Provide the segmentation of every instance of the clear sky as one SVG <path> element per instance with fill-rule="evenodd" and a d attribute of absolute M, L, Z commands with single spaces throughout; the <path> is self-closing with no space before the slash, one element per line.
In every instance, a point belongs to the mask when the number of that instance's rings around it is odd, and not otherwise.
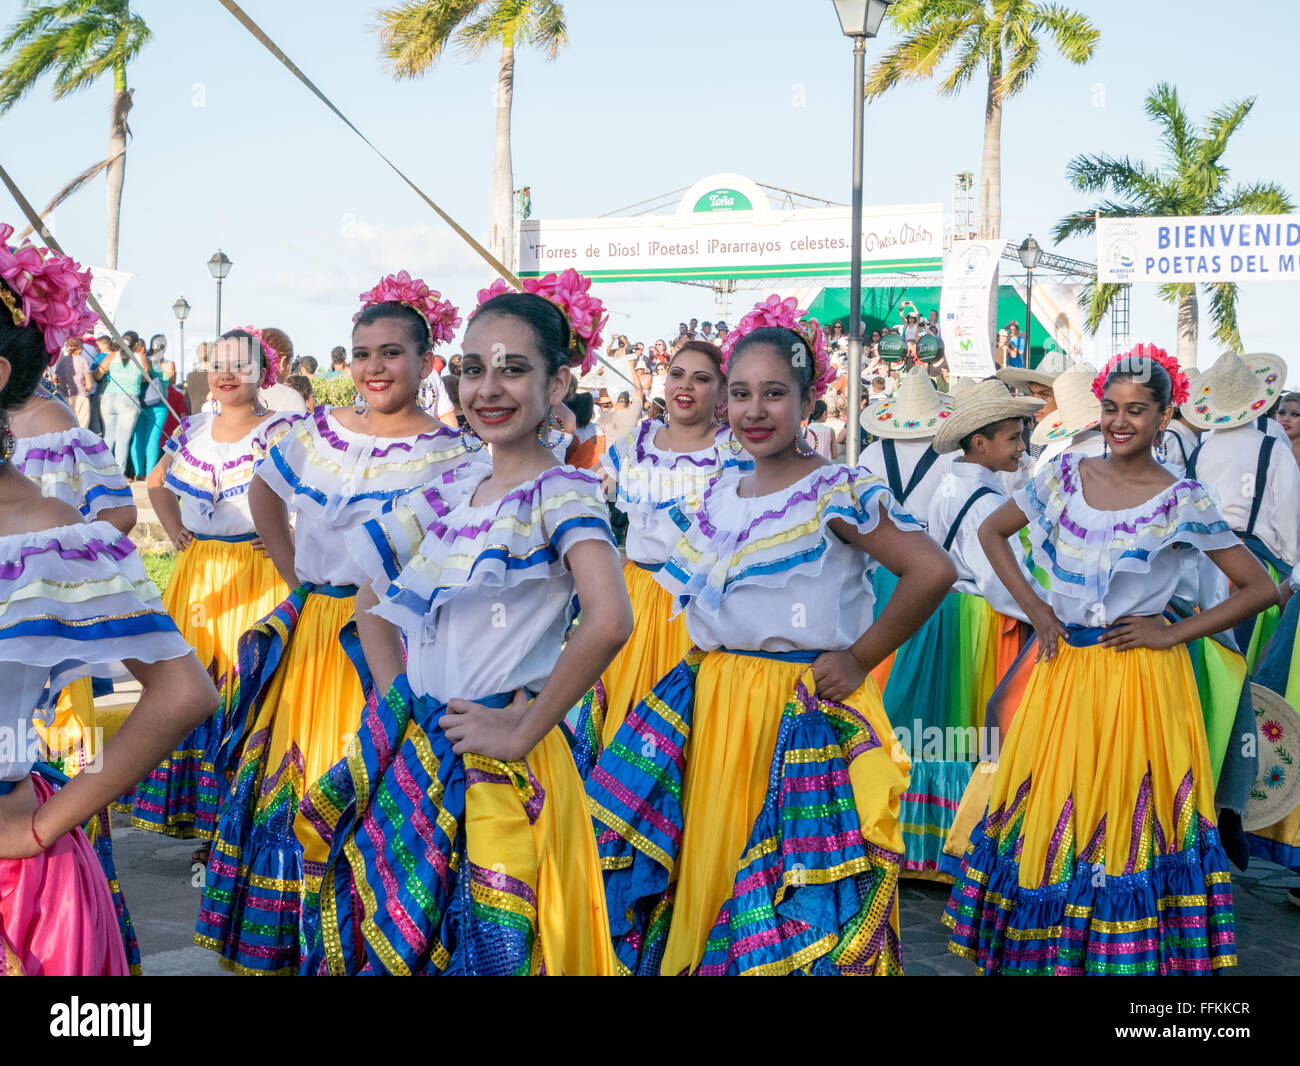
<path fill-rule="evenodd" d="M 408 268 L 463 307 L 492 276 L 450 230 L 353 134 L 287 73 L 215 0 L 136 0 L 155 37 L 128 73 L 134 95 L 118 267 L 134 273 L 117 316 L 118 327 L 176 335 L 171 303 L 183 294 L 194 307 L 185 334 L 188 348 L 215 328 L 215 287 L 205 263 L 218 246 L 235 262 L 223 294 L 223 325 L 278 325 L 292 334 L 300 354 L 325 355 L 333 344 L 346 344 L 357 295 L 387 272 Z M 517 61 L 513 137 L 515 185 L 532 187 L 534 217 L 592 217 L 722 171 L 840 201 L 849 200 L 852 58 L 829 1 L 565 0 L 571 43 L 555 63 L 526 52 Z M 1300 158 L 1294 52 L 1300 8 L 1275 0 L 1235 8 L 1202 0 L 1174 4 L 1076 0 L 1102 33 L 1096 58 L 1080 69 L 1046 53 L 1030 90 L 1007 105 L 1003 125 L 1003 237 L 1017 241 L 1030 231 L 1048 249 L 1053 222 L 1086 202 L 1065 183 L 1065 164 L 1077 152 L 1105 151 L 1156 162 L 1159 147 L 1141 101 L 1155 82 L 1173 81 L 1197 119 L 1229 100 L 1257 94 L 1259 102 L 1225 159 L 1237 180 L 1275 179 L 1300 199 Z M 244 8 L 361 128 L 467 229 L 483 239 L 486 232 L 494 118 L 495 56 L 472 62 L 453 54 L 419 81 L 396 82 L 382 70 L 373 26 L 378 3 L 343 0 L 243 0 Z M 953 172 L 979 169 L 985 89 L 979 80 L 956 98 L 944 99 L 927 83 L 897 89 L 867 107 L 867 203 L 950 202 Z M 63 183 L 106 155 L 111 79 L 55 104 L 47 80 L 0 119 L 4 163 L 28 197 L 42 207 Z M 716 316 L 712 293 L 703 289 L 659 284 L 604 286 L 614 328 L 646 341 L 669 336 L 680 318 Z M 1295 282 L 1243 284 L 1240 327 L 1247 350 L 1271 350 L 1293 359 Z M 90 266 L 103 262 L 105 185 L 99 177 L 56 211 L 54 232 L 71 254 Z M 1175 348 L 1174 310 L 1146 289 L 1135 294 L 1133 335 Z M 1202 313 L 1200 359 L 1205 366 L 1217 352 Z M 22 228 L 17 208 L 0 190 L 0 218 Z M 1063 254 L 1096 258 L 1091 240 L 1058 248 Z M 22 4 L 0 0 L 0 21 L 10 26 Z M 869 43 L 869 59 L 889 38 Z"/>

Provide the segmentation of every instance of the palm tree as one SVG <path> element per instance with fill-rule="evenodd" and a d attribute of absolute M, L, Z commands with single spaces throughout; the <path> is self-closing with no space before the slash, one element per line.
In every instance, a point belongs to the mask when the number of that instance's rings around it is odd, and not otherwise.
<path fill-rule="evenodd" d="M 499 43 L 500 47 L 496 102 L 496 130 L 490 198 L 490 234 L 488 247 L 505 266 L 512 267 L 513 250 L 512 173 L 510 130 L 514 77 L 514 55 L 516 46 L 536 46 L 551 60 L 568 41 L 562 4 L 553 0 L 408 0 L 379 11 L 381 51 L 393 75 L 399 79 L 419 77 L 434 65 L 451 42 L 464 54 L 476 58 Z"/>
<path fill-rule="evenodd" d="M 0 72 L 0 115 L 6 112 L 48 72 L 55 71 L 53 94 L 56 100 L 88 86 L 106 72 L 112 72 L 114 89 L 110 121 L 109 151 L 102 166 L 107 168 L 107 239 L 105 267 L 117 268 L 120 218 L 127 138 L 130 132 L 126 118 L 132 106 L 132 91 L 127 88 L 127 67 L 153 36 L 142 18 L 130 12 L 129 0 L 63 0 L 51 3 L 27 0 L 25 8 L 0 44 L 0 51 L 9 55 L 9 62 Z"/>
<path fill-rule="evenodd" d="M 1081 193 L 1110 193 L 1120 199 L 1107 199 L 1063 218 L 1054 229 L 1055 241 L 1095 232 L 1095 216 L 1202 216 L 1244 214 L 1279 214 L 1294 211 L 1294 203 L 1284 189 L 1269 181 L 1229 187 L 1229 170 L 1221 161 L 1232 135 L 1241 127 L 1254 105 L 1254 97 L 1224 105 L 1209 116 L 1202 131 L 1193 126 L 1173 86 L 1161 82 L 1150 91 L 1144 104 L 1147 115 L 1161 127 L 1160 140 L 1166 158 L 1159 167 L 1103 154 L 1077 156 L 1066 168 L 1072 186 Z M 1195 366 L 1198 335 L 1198 297 L 1195 283 L 1168 283 L 1158 289 L 1163 300 L 1177 301 L 1178 358 L 1181 365 Z M 1237 319 L 1238 290 L 1235 283 L 1208 283 L 1209 309 L 1216 340 L 1237 353 L 1243 350 Z M 1094 333 L 1111 307 L 1119 290 L 1118 284 L 1100 283 L 1086 286 L 1081 295 L 1087 331 Z"/>
<path fill-rule="evenodd" d="M 982 69 L 987 75 L 985 123 L 978 202 L 978 235 L 990 239 L 1000 237 L 1001 207 L 1000 174 L 1001 149 L 1000 140 L 1003 103 L 1023 90 L 1035 73 L 1041 58 L 1040 37 L 1050 35 L 1058 52 L 1074 64 L 1083 64 L 1092 57 L 1099 33 L 1084 15 L 1057 5 L 1024 0 L 898 0 L 889 7 L 888 19 L 904 38 L 885 53 L 866 79 L 866 95 L 869 100 L 906 80 L 929 79 L 946 60 L 955 55 L 955 64 L 939 84 L 940 95 L 953 96 Z"/>

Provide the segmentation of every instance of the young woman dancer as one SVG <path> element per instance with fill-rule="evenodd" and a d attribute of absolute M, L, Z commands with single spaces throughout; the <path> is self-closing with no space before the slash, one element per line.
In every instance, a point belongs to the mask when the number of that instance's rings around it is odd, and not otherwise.
<path fill-rule="evenodd" d="M 631 634 L 633 621 L 598 476 L 557 464 L 545 443 L 549 409 L 567 388 L 570 369 L 597 349 L 603 308 L 586 296 L 587 280 L 570 271 L 526 282 L 524 294 L 485 289 L 465 335 L 460 396 L 470 427 L 492 446 L 492 468 L 465 467 L 396 502 L 392 510 L 346 538 L 370 580 L 358 597 L 358 627 L 381 700 L 365 716 L 355 750 L 312 789 L 305 807 L 331 827 L 333 842 L 321 896 L 320 932 L 305 973 L 470 974 L 611 974 L 614 968 L 596 847 L 581 781 L 560 721 Z M 564 640 L 580 601 L 580 623 Z"/>
<path fill-rule="evenodd" d="M 1187 389 L 1172 360 L 1173 380 L 1162 359 L 1134 356 L 1104 375 L 1101 426 L 1107 448 L 1105 458 L 1063 454 L 982 524 L 979 539 L 994 569 L 1036 628 L 1040 657 L 1004 743 L 984 823 L 974 833 L 946 911 L 951 950 L 974 961 L 981 971 L 1047 974 L 1204 973 L 1235 964 L 1233 913 L 1227 861 L 1215 827 L 1214 788 L 1200 701 L 1186 642 L 1227 628 L 1277 599 L 1273 583 L 1224 521 L 1204 485 L 1175 478 L 1156 461 L 1152 449 Z M 1170 625 L 1162 618 L 1191 549 L 1205 552 L 1237 588 L 1224 602 Z M 1047 603 L 1033 591 L 1006 541 L 1028 523 L 1036 559 L 1044 560 L 1052 578 Z"/>
<path fill-rule="evenodd" d="M 259 466 L 247 493 L 255 529 L 286 585 L 296 591 L 240 641 L 240 693 L 222 744 L 245 743 L 230 794 L 219 819 L 194 941 L 221 953 L 223 965 L 238 972 L 294 974 L 309 933 L 300 931 L 299 912 L 313 913 L 327 848 L 316 825 L 298 809 L 307 787 L 342 756 L 345 739 L 357 730 L 370 685 L 339 638 L 352 621 L 356 589 L 364 576 L 343 547 L 342 535 L 380 512 L 386 503 L 468 460 L 464 440 L 418 406 L 419 381 L 432 370 L 433 344 L 450 339 L 459 320 L 454 307 L 404 271 L 362 295 L 362 309 L 354 319 L 351 373 L 359 391 L 356 408 L 318 407 L 311 416 L 298 420 Z M 297 519 L 291 536 L 289 512 Z"/>
<path fill-rule="evenodd" d="M 243 633 L 282 603 L 290 591 L 258 539 L 249 510 L 248 491 L 257 467 L 290 427 L 293 417 L 274 414 L 259 403 L 258 390 L 275 383 L 277 356 L 256 330 L 228 331 L 209 354 L 208 384 L 216 410 L 184 418 L 148 479 L 149 496 L 156 514 L 179 554 L 179 562 L 163 596 L 165 606 L 211 676 L 222 698 L 217 712 L 189 736 L 135 789 L 133 825 L 173 836 L 210 840 L 216 831 L 221 796 L 228 786 L 228 765 L 217 766 L 227 716 L 238 700 L 237 644 Z M 227 753 L 227 761 L 237 760 L 238 751 Z M 202 850 L 194 858 L 206 862 Z"/>
<path fill-rule="evenodd" d="M 691 644 L 682 615 L 673 616 L 673 596 L 656 580 L 681 532 L 668 515 L 672 505 L 702 492 L 715 477 L 727 471 L 752 469 L 752 464 L 733 435 L 718 419 L 720 406 L 726 401 L 721 349 L 703 341 L 688 341 L 677 350 L 668 365 L 665 390 L 669 419 L 667 425 L 648 418 L 615 442 L 603 457 L 607 490 L 628 521 L 623 574 L 636 619 L 633 634 L 584 700 L 578 726 L 580 768 L 587 772 L 617 731 L 629 711 L 686 654 Z"/>
<path fill-rule="evenodd" d="M 68 780 L 40 765 L 24 743 L 0 753 L 0 975 L 124 976 L 131 965 L 119 922 L 121 903 L 104 871 L 102 847 L 92 848 L 80 825 L 128 788 L 186 731 L 210 712 L 217 699 L 211 684 L 165 612 L 127 536 L 104 520 L 91 520 L 63 500 L 50 498 L 11 462 L 15 443 L 7 422 L 9 413 L 22 408 L 70 333 L 79 333 L 95 321 L 85 306 L 91 278 L 71 260 L 26 246 L 9 250 L 10 226 L 0 224 L 0 726 L 8 735 L 25 738 L 31 716 L 41 713 L 45 692 L 58 692 L 69 680 L 121 660 L 142 683 L 141 697 L 131 716 L 104 748 L 95 771 Z"/>
<path fill-rule="evenodd" d="M 70 408 L 40 388 L 9 416 L 9 428 L 16 439 L 11 464 L 39 486 L 42 496 L 60 500 L 77 509 L 85 521 L 104 520 L 124 534 L 130 534 L 138 516 L 129 485 L 104 440 L 79 425 Z M 46 745 L 50 762 L 67 774 L 73 775 L 96 758 L 91 677 L 85 676 L 70 684 L 60 693 L 52 723 L 36 725 L 37 733 Z"/>
<path fill-rule="evenodd" d="M 898 511 L 884 483 L 855 467 L 827 463 L 803 444 L 799 427 L 834 376 L 818 325 L 779 301 L 761 304 L 738 325 L 726 368 L 730 425 L 755 462 L 753 473 L 716 480 L 692 509 L 673 508 L 683 535 L 663 571 L 684 602 L 688 631 L 696 648 L 634 707 L 587 780 L 604 868 L 611 929 L 622 965 L 636 973 L 900 973 L 896 891 L 902 850 L 898 803 L 908 784 L 907 758 L 895 743 L 869 670 L 922 624 L 955 579 L 955 570 L 936 543 Z M 898 592 L 874 623 L 870 573 L 879 563 L 899 574 Z"/>

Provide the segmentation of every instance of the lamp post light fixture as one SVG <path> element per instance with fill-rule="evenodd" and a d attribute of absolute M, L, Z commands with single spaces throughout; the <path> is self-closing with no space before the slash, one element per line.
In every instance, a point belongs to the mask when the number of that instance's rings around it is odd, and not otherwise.
<path fill-rule="evenodd" d="M 850 299 L 847 459 L 852 465 L 858 461 L 860 446 L 862 380 L 861 299 L 863 147 L 865 62 L 865 40 L 876 36 L 892 0 L 832 0 L 843 32 L 853 40 L 854 72 L 854 92 L 852 148 L 851 272 Z"/>
<path fill-rule="evenodd" d="M 1031 369 L 1031 352 L 1030 348 L 1032 319 L 1032 275 L 1041 257 L 1042 249 L 1031 234 L 1021 244 L 1018 249 L 1019 258 L 1027 273 L 1026 300 L 1026 316 L 1024 336 L 1024 369 Z"/>
<path fill-rule="evenodd" d="M 224 279 L 229 273 L 233 262 L 219 249 L 210 259 L 207 264 L 211 275 L 217 283 L 216 322 L 216 333 L 219 338 L 221 334 L 221 286 Z"/>
<path fill-rule="evenodd" d="M 184 323 L 192 307 L 183 297 L 179 297 L 172 306 L 173 312 L 179 324 L 179 359 L 178 380 L 184 380 L 185 370 Z"/>

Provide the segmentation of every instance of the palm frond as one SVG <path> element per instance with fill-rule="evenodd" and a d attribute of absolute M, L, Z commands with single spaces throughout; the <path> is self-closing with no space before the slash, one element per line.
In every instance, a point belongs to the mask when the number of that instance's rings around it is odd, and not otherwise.
<path fill-rule="evenodd" d="M 1194 139 L 1188 115 L 1179 98 L 1176 89 L 1169 84 L 1163 82 L 1156 85 L 1148 94 L 1145 101 L 1145 110 L 1148 116 L 1162 126 L 1161 140 L 1171 160 L 1176 162 L 1188 158 L 1190 145 Z"/>
<path fill-rule="evenodd" d="M 125 154 L 125 150 L 94 164 L 79 174 L 61 188 L 44 208 L 40 211 L 39 216 L 43 219 L 51 212 L 98 174 L 112 163 Z M 16 235 L 16 241 L 20 242 L 33 232 L 33 227 L 29 225 L 20 233 Z"/>
<path fill-rule="evenodd" d="M 1214 283 L 1206 286 L 1209 291 L 1209 314 L 1214 326 L 1213 338 L 1232 352 L 1241 353 L 1245 349 L 1239 332 L 1237 311 L 1238 299 L 1238 285 L 1231 283 Z"/>
<path fill-rule="evenodd" d="M 1100 283 L 1094 278 L 1084 281 L 1079 294 L 1079 304 L 1084 313 L 1083 330 L 1090 336 L 1095 335 L 1106 315 L 1111 311 L 1122 286 L 1117 283 Z"/>
<path fill-rule="evenodd" d="M 1161 174 L 1148 168 L 1145 164 L 1127 157 L 1118 158 L 1103 154 L 1085 155 L 1076 157 L 1067 164 L 1066 177 L 1077 191 L 1086 193 L 1103 191 L 1109 189 L 1115 194 L 1132 200 L 1149 209 L 1149 213 L 1160 213 L 1157 209 L 1168 201 L 1168 183 Z"/>
<path fill-rule="evenodd" d="M 1058 244 L 1069 237 L 1090 235 L 1095 232 L 1096 217 L 1099 212 L 1102 218 L 1132 217 L 1141 216 L 1147 213 L 1143 208 L 1130 204 L 1123 204 L 1105 200 L 1093 206 L 1081 209 L 1060 219 L 1052 231 L 1053 241 Z"/>
<path fill-rule="evenodd" d="M 484 0 L 408 0 L 379 11 L 377 28 L 381 55 L 390 73 L 399 80 L 422 75 L 441 58 L 459 26 L 481 6 Z"/>
<path fill-rule="evenodd" d="M 1027 34 L 1014 33 L 1012 37 L 1013 43 L 1013 50 L 995 90 L 1000 99 L 1008 99 L 1025 88 L 1038 66 L 1040 59 L 1040 48 L 1037 40 Z"/>
<path fill-rule="evenodd" d="M 943 63 L 960 38 L 960 23 L 949 19 L 935 19 L 899 42 L 887 51 L 869 72 L 866 83 L 866 97 L 870 100 L 904 80 L 921 80 L 932 75 L 937 67 Z"/>
<path fill-rule="evenodd" d="M 1212 113 L 1206 124 L 1204 137 L 1200 144 L 1199 161 L 1204 165 L 1215 165 L 1225 152 L 1230 138 L 1237 131 L 1248 116 L 1255 103 L 1255 98 L 1251 97 L 1240 101 L 1230 102 Z"/>
<path fill-rule="evenodd" d="M 1234 187 L 1225 199 L 1217 205 L 1216 214 L 1284 214 L 1292 212 L 1296 209 L 1295 203 L 1287 192 L 1278 184 L 1271 182 L 1257 182 Z"/>
<path fill-rule="evenodd" d="M 1040 34 L 1045 30 L 1052 35 L 1058 53 L 1074 64 L 1082 65 L 1093 57 L 1100 34 L 1083 13 L 1072 11 L 1058 4 L 1050 4 L 1045 6 L 1036 5 L 1029 18 L 1029 24 L 1034 34 Z"/>
<path fill-rule="evenodd" d="M 990 64 L 988 27 L 972 26 L 965 33 L 962 39 L 962 50 L 952 69 L 939 85 L 940 96 L 951 96 L 957 94 L 982 68 L 987 68 Z"/>
<path fill-rule="evenodd" d="M 547 60 L 556 60 L 559 51 L 569 43 L 563 5 L 555 0 L 535 0 L 530 6 L 530 17 L 528 21 L 528 41 L 531 46 L 539 48 Z"/>

